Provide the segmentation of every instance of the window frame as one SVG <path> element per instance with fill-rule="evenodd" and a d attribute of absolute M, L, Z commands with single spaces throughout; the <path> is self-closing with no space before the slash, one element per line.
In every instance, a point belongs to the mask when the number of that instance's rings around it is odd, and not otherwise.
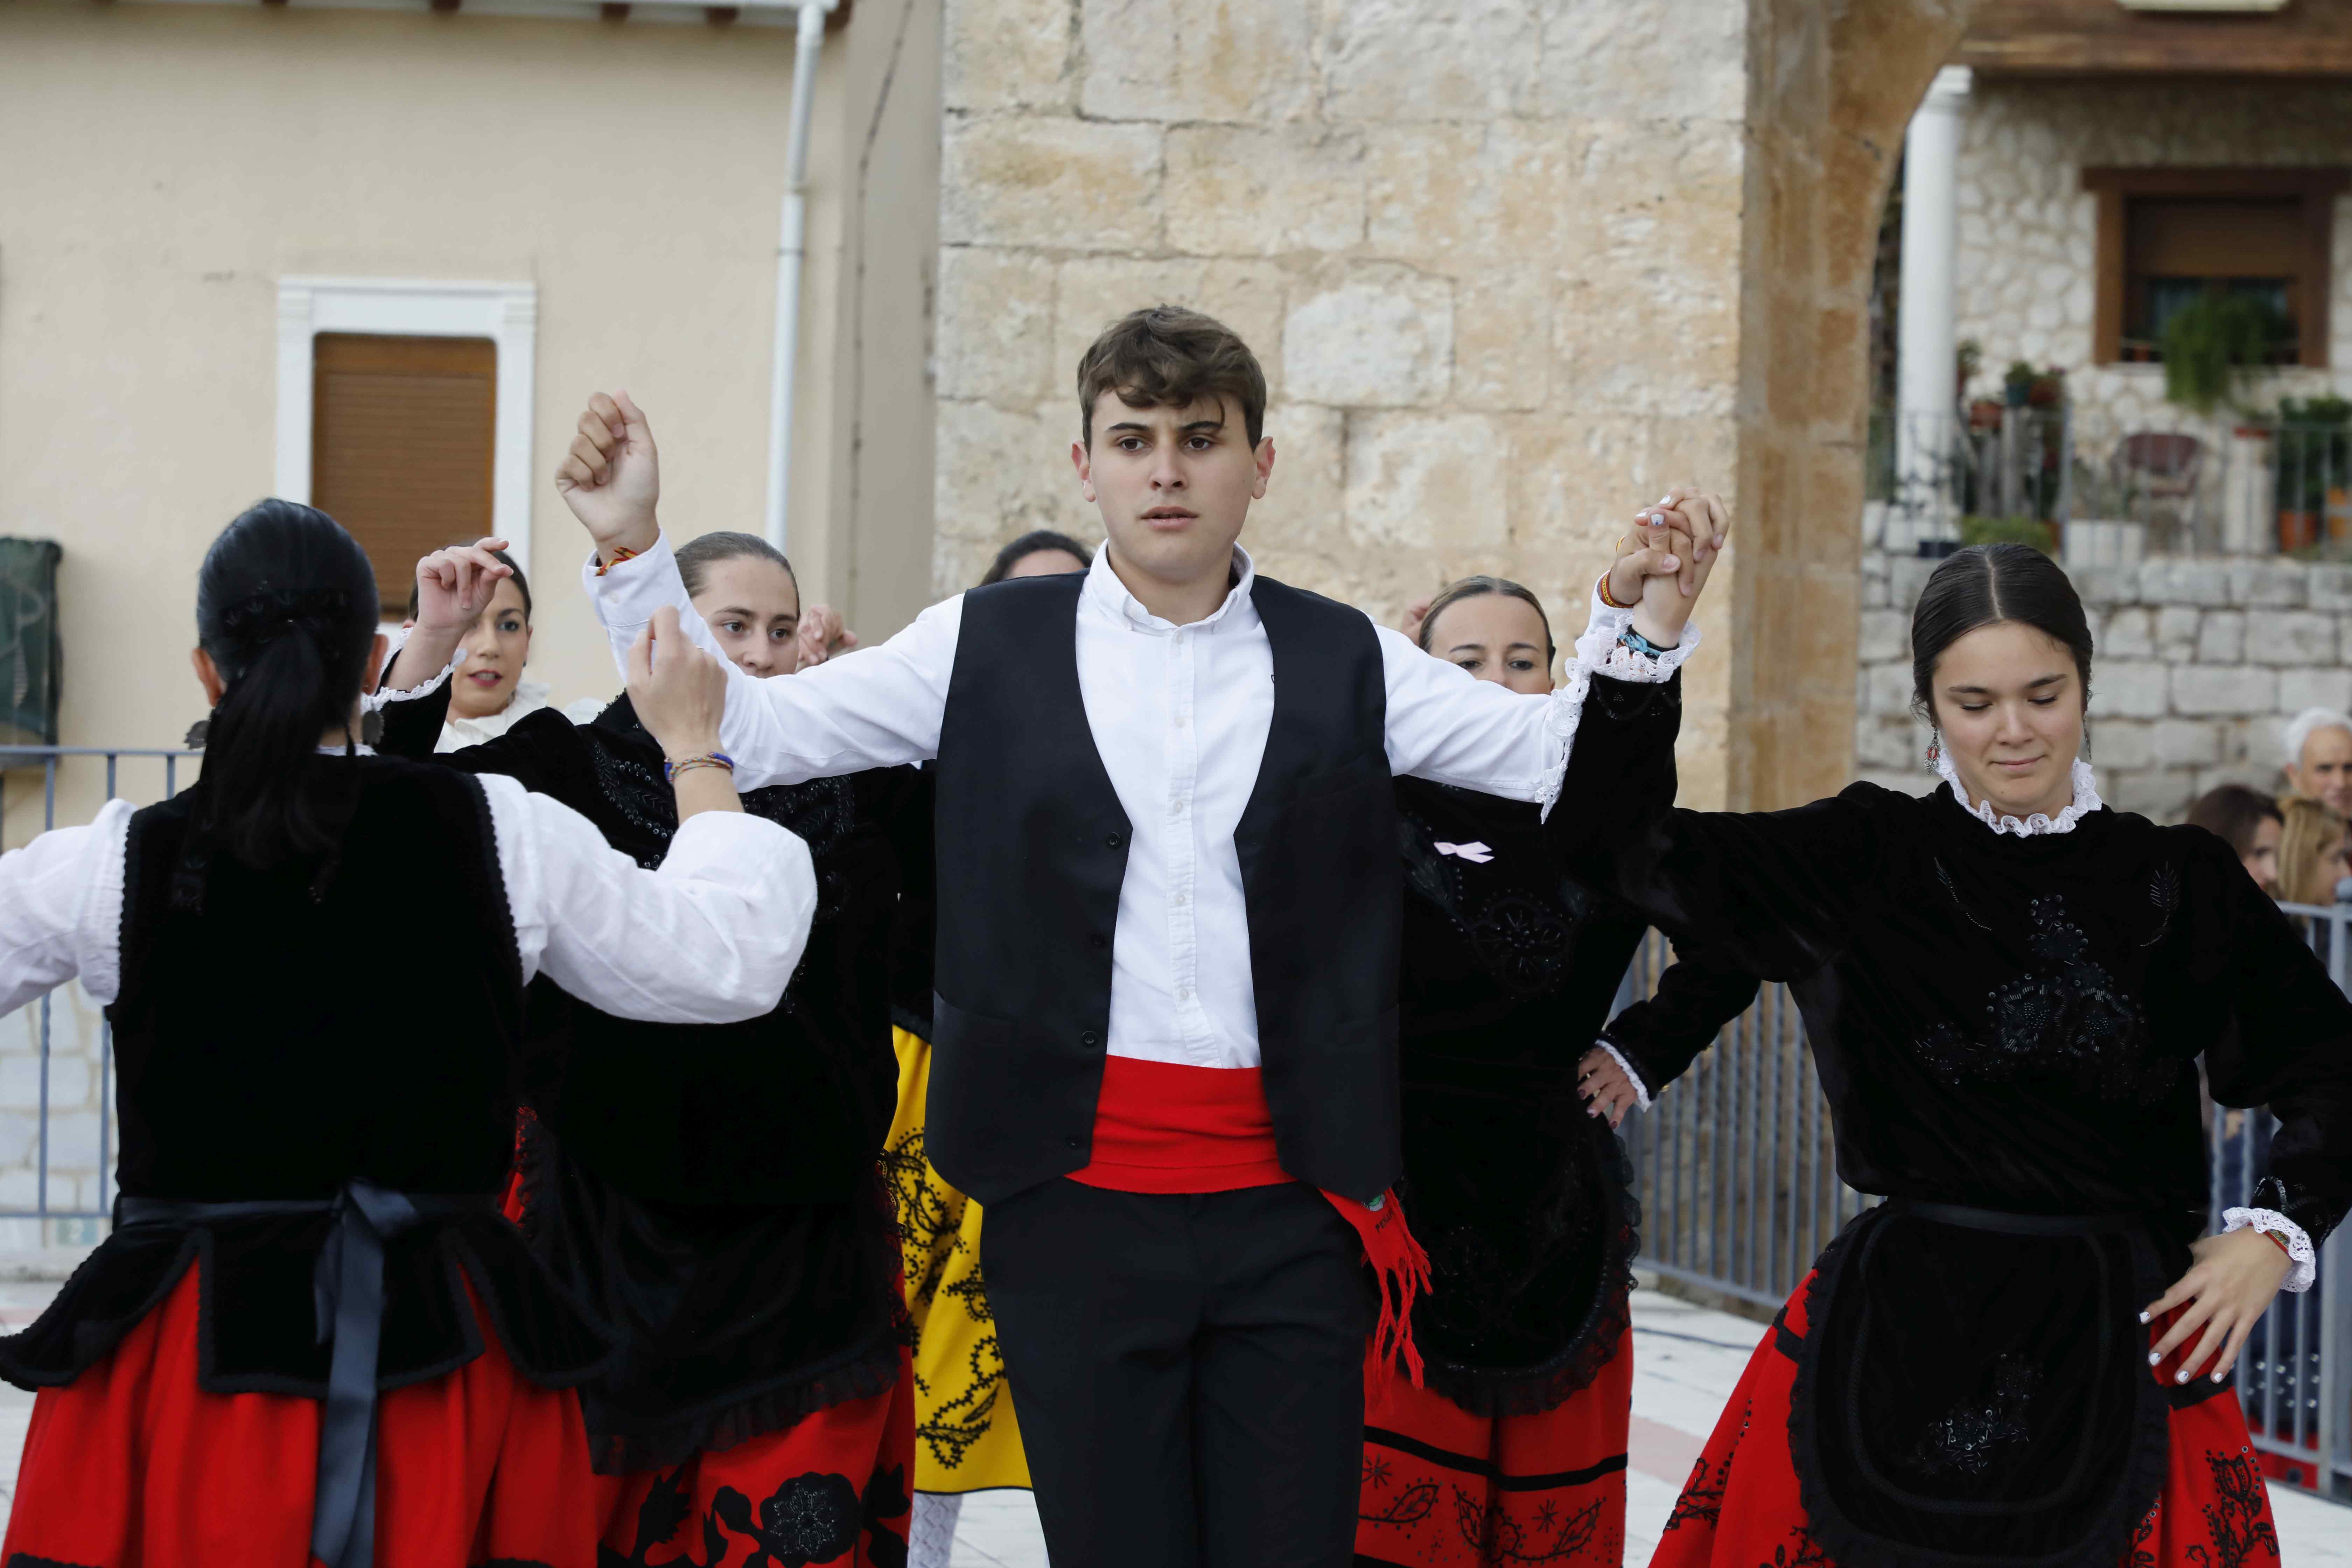
<path fill-rule="evenodd" d="M 2339 167 L 2084 167 L 2081 185 L 2096 198 L 2095 296 L 2092 360 L 2098 365 L 2120 364 L 2128 280 L 2126 275 L 2126 204 L 2134 197 L 2297 199 L 2301 204 L 2306 253 L 2298 275 L 2305 306 L 2298 325 L 2296 366 L 2328 369 L 2329 312 L 2335 198 L 2352 182 L 2352 172 Z"/>
<path fill-rule="evenodd" d="M 285 499 L 309 504 L 311 488 L 314 339 L 321 331 L 369 335 L 488 338 L 495 343 L 497 374 L 494 405 L 492 527 L 527 574 L 530 570 L 533 390 L 537 310 L 534 283 L 286 277 L 278 285 L 278 385 L 275 492 Z"/>

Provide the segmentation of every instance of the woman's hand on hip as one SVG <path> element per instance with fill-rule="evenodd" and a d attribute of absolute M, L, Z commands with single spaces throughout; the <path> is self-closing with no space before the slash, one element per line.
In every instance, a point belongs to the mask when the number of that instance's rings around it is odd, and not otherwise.
<path fill-rule="evenodd" d="M 1579 1064 L 1578 1090 L 1591 1115 L 1605 1117 L 1612 1130 L 1617 1128 L 1626 1112 L 1639 1105 L 1639 1092 L 1624 1068 L 1609 1052 L 1595 1046 L 1581 1058 Z"/>
<path fill-rule="evenodd" d="M 2179 1316 L 2151 1350 L 2150 1365 L 2156 1364 L 2201 1330 L 2202 1333 L 2179 1365 L 2174 1381 L 2184 1383 L 2203 1369 L 2218 1382 L 2231 1370 L 2253 1324 L 2266 1312 L 2293 1265 L 2284 1249 L 2263 1233 L 2250 1228 L 2202 1238 L 2191 1245 L 2192 1266 L 2141 1315 L 2149 1323 L 2179 1308 Z"/>

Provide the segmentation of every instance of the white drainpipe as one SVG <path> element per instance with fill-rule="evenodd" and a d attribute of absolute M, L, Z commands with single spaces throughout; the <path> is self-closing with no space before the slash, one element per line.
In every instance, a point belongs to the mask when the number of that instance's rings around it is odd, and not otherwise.
<path fill-rule="evenodd" d="M 786 548 L 801 288 L 805 255 L 808 142 L 815 78 L 827 16 L 835 0 L 798 0 L 787 164 L 777 262 L 764 536 L 781 551 Z"/>

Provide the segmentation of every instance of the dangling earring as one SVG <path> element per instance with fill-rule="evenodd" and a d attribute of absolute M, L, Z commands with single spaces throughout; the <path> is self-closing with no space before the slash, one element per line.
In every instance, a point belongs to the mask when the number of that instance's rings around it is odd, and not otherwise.
<path fill-rule="evenodd" d="M 1931 739 L 1925 753 L 1926 762 L 1928 771 L 1933 772 L 1938 771 L 1937 765 L 1941 759 L 1940 731 L 1937 729 L 1931 729 Z"/>

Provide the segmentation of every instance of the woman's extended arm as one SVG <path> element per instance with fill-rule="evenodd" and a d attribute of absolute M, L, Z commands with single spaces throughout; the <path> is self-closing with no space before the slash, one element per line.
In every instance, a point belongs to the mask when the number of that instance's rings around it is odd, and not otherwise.
<path fill-rule="evenodd" d="M 110 1005 L 118 992 L 125 847 L 132 805 L 118 798 L 106 803 L 90 826 L 51 829 L 26 846 L 0 856 L 0 1014 L 10 1012 L 79 974 L 94 1000 Z"/>
<path fill-rule="evenodd" d="M 525 981 L 542 972 L 575 997 L 616 1016 L 658 1023 L 720 1023 L 757 1016 L 775 1007 L 806 943 L 817 896 L 809 852 L 803 840 L 774 823 L 738 812 L 705 811 L 682 822 L 659 868 L 648 871 L 605 843 L 593 824 L 561 803 L 501 776 L 479 780 L 488 803 Z"/>

